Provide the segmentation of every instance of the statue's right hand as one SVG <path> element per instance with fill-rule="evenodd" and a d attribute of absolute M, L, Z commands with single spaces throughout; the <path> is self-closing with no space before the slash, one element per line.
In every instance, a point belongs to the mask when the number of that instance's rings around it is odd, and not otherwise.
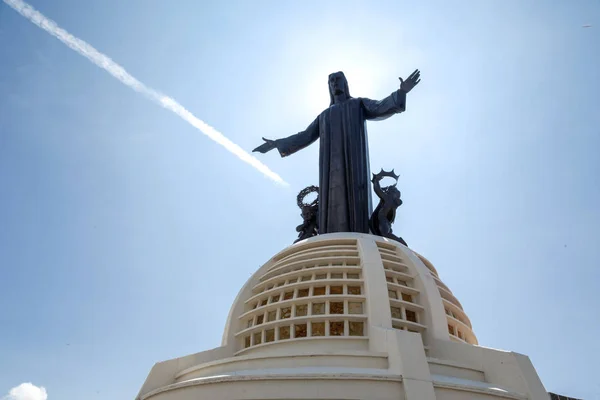
<path fill-rule="evenodd" d="M 265 153 L 275 148 L 276 148 L 276 141 L 274 140 L 267 139 L 263 137 L 262 139 L 266 142 L 257 147 L 252 151 L 255 152 Z"/>

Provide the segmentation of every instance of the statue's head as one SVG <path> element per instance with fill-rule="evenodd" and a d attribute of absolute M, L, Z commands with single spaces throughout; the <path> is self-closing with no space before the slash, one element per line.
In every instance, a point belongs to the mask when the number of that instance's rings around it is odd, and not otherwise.
<path fill-rule="evenodd" d="M 330 105 L 334 104 L 336 98 L 340 98 L 344 99 L 351 98 L 349 91 L 348 83 L 346 78 L 343 72 L 340 71 L 330 74 L 328 79 L 330 99 Z"/>
<path fill-rule="evenodd" d="M 311 221 L 315 219 L 316 215 L 316 207 L 311 205 L 306 205 L 301 208 L 301 215 L 305 222 Z"/>
<path fill-rule="evenodd" d="M 392 201 L 394 205 L 398 206 L 402 205 L 401 194 L 401 193 L 395 185 L 391 186 L 390 186 L 383 188 L 384 192 L 389 196 Z"/>

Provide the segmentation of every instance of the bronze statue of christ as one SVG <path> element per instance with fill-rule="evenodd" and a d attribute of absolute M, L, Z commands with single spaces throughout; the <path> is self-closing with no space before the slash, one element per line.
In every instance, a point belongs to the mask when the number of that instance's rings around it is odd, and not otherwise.
<path fill-rule="evenodd" d="M 369 219 L 371 211 L 371 189 L 366 120 L 381 120 L 405 111 L 407 94 L 420 82 L 420 70 L 415 70 L 406 80 L 400 79 L 400 88 L 384 99 L 379 101 L 363 98 L 354 98 L 350 96 L 348 83 L 343 72 L 329 74 L 330 107 L 326 109 L 303 131 L 289 137 L 275 140 L 263 139 L 265 142 L 253 151 L 264 153 L 276 148 L 282 157 L 289 156 L 320 139 L 319 174 L 319 204 L 318 217 L 319 233 L 350 232 L 369 233 Z"/>

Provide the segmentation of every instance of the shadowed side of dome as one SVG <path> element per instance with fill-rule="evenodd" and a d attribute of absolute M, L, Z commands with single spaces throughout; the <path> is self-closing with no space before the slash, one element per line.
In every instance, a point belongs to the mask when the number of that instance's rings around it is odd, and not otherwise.
<path fill-rule="evenodd" d="M 470 320 L 459 301 L 448 287 L 440 278 L 437 271 L 428 259 L 419 254 L 415 253 L 418 257 L 428 269 L 436 284 L 443 303 L 448 325 L 448 330 L 451 340 L 470 344 L 477 345 L 478 341 L 472 329 L 472 325 Z"/>

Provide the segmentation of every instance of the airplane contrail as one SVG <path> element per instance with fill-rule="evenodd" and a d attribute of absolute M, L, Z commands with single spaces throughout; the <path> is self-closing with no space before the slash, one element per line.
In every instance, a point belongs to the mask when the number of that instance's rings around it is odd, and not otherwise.
<path fill-rule="evenodd" d="M 145 85 L 130 74 L 121 66 L 86 42 L 74 36 L 60 27 L 52 20 L 46 17 L 27 3 L 21 0 L 2 0 L 9 6 L 33 23 L 50 34 L 81 55 L 129 87 L 165 108 L 173 112 L 214 141 L 242 160 L 261 172 L 267 177 L 279 184 L 288 185 L 282 178 L 257 159 L 251 155 L 214 128 L 196 117 L 184 107 L 172 98 L 164 95 L 152 88 Z"/>

